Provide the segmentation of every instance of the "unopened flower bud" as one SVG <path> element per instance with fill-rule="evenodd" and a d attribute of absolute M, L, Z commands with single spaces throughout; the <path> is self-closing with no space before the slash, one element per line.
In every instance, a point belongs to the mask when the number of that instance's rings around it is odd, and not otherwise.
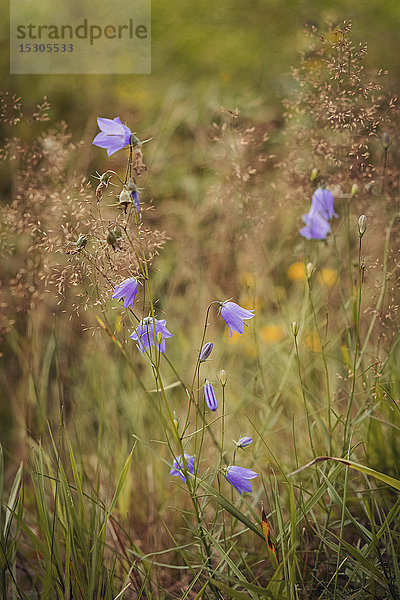
<path fill-rule="evenodd" d="M 382 143 L 384 149 L 387 150 L 390 145 L 391 141 L 388 133 L 386 132 L 384 132 L 381 139 Z"/>
<path fill-rule="evenodd" d="M 87 241 L 87 236 L 83 234 L 80 234 L 76 242 L 76 244 L 77 248 L 81 249 L 86 247 Z"/>
<path fill-rule="evenodd" d="M 179 432 L 180 425 L 179 422 L 178 418 L 175 411 L 174 410 L 173 417 L 173 421 L 176 431 Z"/>
<path fill-rule="evenodd" d="M 297 337 L 299 330 L 299 323 L 297 321 L 293 321 L 291 324 L 292 332 L 295 338 L 296 337 Z"/>
<path fill-rule="evenodd" d="M 120 226 L 116 224 L 115 226 L 114 224 L 113 230 L 118 240 L 119 239 L 121 238 L 123 234 L 122 230 Z"/>
<path fill-rule="evenodd" d="M 200 362 L 203 362 L 207 360 L 211 353 L 213 348 L 213 343 L 209 342 L 202 347 L 200 354 Z"/>
<path fill-rule="evenodd" d="M 221 369 L 218 375 L 219 380 L 223 388 L 224 387 L 225 387 L 227 379 L 227 375 L 225 370 L 223 369 Z"/>
<path fill-rule="evenodd" d="M 136 189 L 136 185 L 133 179 L 132 178 L 128 181 L 127 186 L 128 190 L 131 191 L 135 191 Z"/>
<path fill-rule="evenodd" d="M 364 214 L 360 216 L 358 220 L 358 229 L 360 237 L 362 237 L 364 234 L 367 228 L 367 218 Z"/>
<path fill-rule="evenodd" d="M 353 197 L 357 195 L 359 190 L 359 187 L 357 183 L 355 183 L 352 185 L 351 192 L 351 197 Z"/>
<path fill-rule="evenodd" d="M 244 437 L 239 440 L 240 441 L 235 442 L 235 443 L 238 448 L 242 448 L 246 447 L 251 444 L 252 444 L 253 441 L 251 437 Z"/>
<path fill-rule="evenodd" d="M 114 250 L 121 249 L 121 245 L 120 240 L 122 236 L 122 230 L 119 225 L 114 225 L 114 226 L 107 230 L 106 233 L 106 240 L 107 242 Z"/>
<path fill-rule="evenodd" d="M 310 181 L 314 181 L 317 178 L 318 174 L 318 170 L 317 168 L 313 168 L 310 175 Z"/>
<path fill-rule="evenodd" d="M 100 177 L 100 182 L 106 184 L 104 185 L 108 185 L 111 174 L 107 172 L 104 172 Z"/>
<path fill-rule="evenodd" d="M 307 279 L 311 279 L 312 274 L 314 269 L 314 265 L 310 262 L 306 265 L 306 273 Z"/>
<path fill-rule="evenodd" d="M 106 237 L 107 243 L 112 246 L 114 246 L 117 242 L 117 238 L 113 230 L 107 230 L 106 235 L 107 233 Z"/>

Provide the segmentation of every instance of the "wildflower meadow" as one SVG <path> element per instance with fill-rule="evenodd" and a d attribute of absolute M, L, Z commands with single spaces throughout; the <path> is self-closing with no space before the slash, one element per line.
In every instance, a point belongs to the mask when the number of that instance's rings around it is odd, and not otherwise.
<path fill-rule="evenodd" d="M 106 98 L 85 113 L 86 125 L 76 130 L 65 118 L 54 119 L 52 94 L 31 104 L 10 90 L 0 95 L 1 272 L 0 529 L 0 597 L 4 599 L 167 600 L 400 599 L 400 324 L 399 313 L 400 213 L 399 110 L 389 73 L 368 63 L 367 46 L 353 38 L 358 24 L 343 20 L 333 25 L 299 27 L 302 49 L 282 77 L 291 82 L 280 99 L 279 117 L 270 119 L 258 101 L 242 106 L 219 104 L 212 92 L 198 113 L 194 98 L 165 99 L 153 124 L 145 114 L 157 100 L 112 102 Z M 71 114 L 88 108 L 77 90 Z"/>

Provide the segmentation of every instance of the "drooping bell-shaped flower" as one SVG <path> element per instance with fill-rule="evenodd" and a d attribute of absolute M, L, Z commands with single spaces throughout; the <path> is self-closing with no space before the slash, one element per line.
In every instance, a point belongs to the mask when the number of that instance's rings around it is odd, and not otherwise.
<path fill-rule="evenodd" d="M 254 309 L 250 310 L 245 309 L 241 307 L 237 304 L 231 301 L 226 301 L 219 304 L 221 305 L 220 312 L 222 317 L 229 328 L 231 337 L 234 331 L 240 334 L 242 334 L 244 330 L 244 325 L 249 325 L 243 321 L 255 317 Z"/>
<path fill-rule="evenodd" d="M 320 213 L 316 212 L 314 214 L 310 214 L 311 212 L 303 216 L 303 220 L 307 225 L 301 229 L 300 234 L 307 239 L 325 239 L 330 230 L 330 226 L 327 220 L 320 215 Z"/>
<path fill-rule="evenodd" d="M 312 199 L 311 207 L 309 213 L 310 217 L 316 213 L 318 213 L 327 221 L 338 216 L 334 211 L 334 198 L 332 194 L 329 190 L 319 187 L 314 193 Z"/>
<path fill-rule="evenodd" d="M 133 307 L 136 295 L 138 291 L 139 284 L 136 278 L 132 277 L 127 279 L 126 279 L 115 287 L 112 297 L 114 299 L 119 300 L 123 299 L 124 308 Z"/>
<path fill-rule="evenodd" d="M 184 461 L 181 455 L 173 460 L 173 464 L 169 474 L 175 476 L 179 476 L 185 483 Z M 186 462 L 186 472 L 194 475 L 195 467 L 194 456 L 185 453 L 184 457 Z"/>
<path fill-rule="evenodd" d="M 241 495 L 243 491 L 246 492 L 252 492 L 252 488 L 250 480 L 258 476 L 253 470 L 237 466 L 231 466 L 226 469 L 225 476 L 227 480 Z"/>
<path fill-rule="evenodd" d="M 141 320 L 135 330 L 131 335 L 130 338 L 136 340 L 138 343 L 139 350 L 143 353 L 155 344 L 155 338 L 157 350 L 164 354 L 165 350 L 165 339 L 173 336 L 166 327 L 166 320 L 162 320 L 154 319 L 150 316 Z M 154 320 L 155 322 L 155 334 L 154 331 Z"/>

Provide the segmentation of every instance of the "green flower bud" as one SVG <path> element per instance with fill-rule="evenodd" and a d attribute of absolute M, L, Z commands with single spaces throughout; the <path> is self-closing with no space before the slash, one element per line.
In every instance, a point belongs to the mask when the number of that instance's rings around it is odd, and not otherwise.
<path fill-rule="evenodd" d="M 80 234 L 76 242 L 75 243 L 77 247 L 77 248 L 81 249 L 86 247 L 87 241 L 88 239 L 86 235 L 82 234 Z"/>
<path fill-rule="evenodd" d="M 390 145 L 391 141 L 388 133 L 386 132 L 384 132 L 381 139 L 382 143 L 384 149 L 387 150 Z"/>
<path fill-rule="evenodd" d="M 366 215 L 361 215 L 358 220 L 358 229 L 360 237 L 361 237 L 365 234 L 367 227 L 367 219 Z"/>
<path fill-rule="evenodd" d="M 297 337 L 299 330 L 299 323 L 297 321 L 293 321 L 291 325 L 292 331 L 293 334 L 295 338 Z"/>
<path fill-rule="evenodd" d="M 359 190 L 359 187 L 357 183 L 355 183 L 352 185 L 351 192 L 351 197 L 353 197 L 357 195 Z"/>
<path fill-rule="evenodd" d="M 225 387 L 227 379 L 227 375 L 225 370 L 223 369 L 221 369 L 218 375 L 219 380 L 223 388 L 224 387 Z"/>
<path fill-rule="evenodd" d="M 306 273 L 307 279 L 311 279 L 314 268 L 314 266 L 310 261 L 306 266 Z"/>

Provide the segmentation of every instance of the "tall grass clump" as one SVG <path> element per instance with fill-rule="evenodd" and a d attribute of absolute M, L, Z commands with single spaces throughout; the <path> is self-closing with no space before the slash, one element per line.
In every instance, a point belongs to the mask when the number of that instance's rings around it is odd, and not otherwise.
<path fill-rule="evenodd" d="M 366 47 L 352 44 L 350 23 L 322 34 L 310 28 L 311 45 L 295 70 L 292 97 L 285 101 L 284 126 L 274 131 L 234 110 L 223 110 L 212 124 L 192 133 L 199 163 L 197 205 L 188 207 L 180 185 L 174 203 L 168 197 L 174 177 L 163 180 L 168 158 L 153 149 L 169 147 L 162 131 L 144 136 L 113 115 L 98 118 L 99 130 L 92 144 L 108 151 L 107 166 L 91 178 L 76 173 L 79 150 L 64 125 L 44 132 L 41 122 L 47 118 L 47 100 L 31 118 L 23 115 L 19 98 L 2 97 L 2 126 L 10 132 L 2 150 L 2 179 L 9 168 L 9 202 L 2 207 L 2 329 L 4 420 L 0 458 L 0 588 L 3 598 L 300 598 L 396 598 L 400 595 L 399 546 L 399 355 L 398 287 L 399 185 L 396 100 L 386 93 L 384 72 L 372 77 L 362 68 Z M 170 164 L 171 173 L 179 174 L 179 165 Z"/>

